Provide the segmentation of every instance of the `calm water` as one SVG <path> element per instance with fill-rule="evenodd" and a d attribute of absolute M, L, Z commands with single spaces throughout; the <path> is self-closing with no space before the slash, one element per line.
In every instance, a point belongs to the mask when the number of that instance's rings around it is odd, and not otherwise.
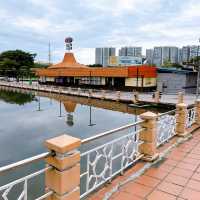
<path fill-rule="evenodd" d="M 0 166 L 2 166 L 46 151 L 42 143 L 47 139 L 63 134 L 68 134 L 83 139 L 104 131 L 119 127 L 133 122 L 137 120 L 137 115 L 126 113 L 126 109 L 130 113 L 140 113 L 145 112 L 145 110 L 139 111 L 135 109 L 129 110 L 128 106 L 110 102 L 103 103 L 99 104 L 100 101 L 96 100 L 80 99 L 81 104 L 77 98 L 67 97 L 63 98 L 55 97 L 51 98 L 35 95 L 34 93 L 26 92 L 26 94 L 17 92 L 0 90 Z M 0 175 L 0 184 L 10 181 L 24 174 L 30 173 L 41 166 L 41 162 L 37 164 L 29 166 L 30 167 L 18 170 L 17 175 L 12 173 L 3 177 Z M 42 192 L 41 186 L 38 186 L 38 181 L 42 184 L 43 177 L 41 177 L 36 180 L 34 180 L 29 184 L 33 186 L 33 190 L 38 192 L 38 190 Z M 114 109 L 112 110 L 105 109 L 105 107 L 110 109 Z M 122 112 L 113 110 L 122 110 Z M 101 104 L 103 108 L 99 108 Z M 15 199 L 15 196 L 10 198 Z M 98 105 L 96 107 L 92 105 Z"/>

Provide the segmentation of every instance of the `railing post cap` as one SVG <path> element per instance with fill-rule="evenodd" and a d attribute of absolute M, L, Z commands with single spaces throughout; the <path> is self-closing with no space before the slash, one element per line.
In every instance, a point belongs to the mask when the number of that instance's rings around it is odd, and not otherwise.
<path fill-rule="evenodd" d="M 157 118 L 157 114 L 156 114 L 152 112 L 148 111 L 149 112 L 146 112 L 140 115 L 140 118 L 143 119 L 153 119 Z"/>
<path fill-rule="evenodd" d="M 200 103 L 200 99 L 196 99 L 196 103 Z"/>
<path fill-rule="evenodd" d="M 77 138 L 67 135 L 63 135 L 56 137 L 46 140 L 44 144 L 49 150 L 51 150 L 55 151 L 59 153 L 66 153 L 77 148 L 81 145 L 81 140 Z"/>
<path fill-rule="evenodd" d="M 182 108 L 180 107 L 184 108 L 187 108 L 187 104 L 183 103 L 180 103 L 175 106 L 178 108 Z"/>

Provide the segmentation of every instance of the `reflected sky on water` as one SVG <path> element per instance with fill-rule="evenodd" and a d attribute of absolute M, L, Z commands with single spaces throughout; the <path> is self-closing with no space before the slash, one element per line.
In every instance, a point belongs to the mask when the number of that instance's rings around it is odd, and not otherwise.
<path fill-rule="evenodd" d="M 7 91 L 0 91 L 0 132 L 1 136 L 0 145 L 0 166 L 43 152 L 46 150 L 43 146 L 43 141 L 52 137 L 60 135 L 64 133 L 80 138 L 86 138 L 101 132 L 122 126 L 135 121 L 136 119 L 134 115 L 115 111 L 108 110 L 87 105 L 80 104 L 67 99 L 61 102 L 57 100 L 39 96 L 35 96 L 32 94 L 23 94 Z"/>

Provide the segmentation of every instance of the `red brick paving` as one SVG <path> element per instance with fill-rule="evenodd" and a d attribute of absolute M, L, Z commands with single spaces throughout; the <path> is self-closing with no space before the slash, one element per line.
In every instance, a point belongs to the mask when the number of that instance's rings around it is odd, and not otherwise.
<path fill-rule="evenodd" d="M 167 159 L 159 165 L 152 167 L 146 171 L 143 175 L 136 179 L 120 187 L 119 191 L 113 194 L 110 199 L 113 200 L 142 200 L 140 199 L 147 200 L 200 200 L 200 130 L 197 130 L 191 139 L 175 148 L 172 151 L 167 157 Z"/>

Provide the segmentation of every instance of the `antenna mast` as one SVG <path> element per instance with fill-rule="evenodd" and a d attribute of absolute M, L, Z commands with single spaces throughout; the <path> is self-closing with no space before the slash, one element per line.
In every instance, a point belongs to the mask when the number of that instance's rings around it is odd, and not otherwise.
<path fill-rule="evenodd" d="M 51 44 L 49 40 L 48 47 L 48 62 L 50 66 L 51 63 Z"/>

